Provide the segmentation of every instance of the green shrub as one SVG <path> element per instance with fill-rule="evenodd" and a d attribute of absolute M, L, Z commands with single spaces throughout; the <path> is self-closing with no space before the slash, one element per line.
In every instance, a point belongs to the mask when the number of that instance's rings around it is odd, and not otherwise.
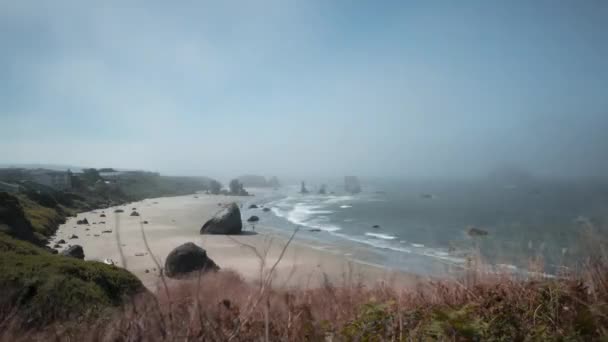
<path fill-rule="evenodd" d="M 16 240 L 0 233 L 0 286 L 6 295 L 0 298 L 0 305 L 4 308 L 11 308 L 17 311 L 19 316 L 27 320 L 23 323 L 30 325 L 41 325 L 58 320 L 71 319 L 83 319 L 99 313 L 105 308 L 120 305 L 126 297 L 144 290 L 141 281 L 126 270 L 98 262 L 81 260 L 49 253 L 26 242 Z"/>

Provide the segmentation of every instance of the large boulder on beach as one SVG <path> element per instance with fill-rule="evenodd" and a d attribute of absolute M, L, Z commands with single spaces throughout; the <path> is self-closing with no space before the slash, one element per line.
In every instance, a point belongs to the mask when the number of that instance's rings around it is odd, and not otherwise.
<path fill-rule="evenodd" d="M 205 223 L 200 230 L 200 234 L 240 234 L 242 231 L 242 223 L 240 210 L 236 203 L 231 203 L 219 212 L 212 218 Z"/>
<path fill-rule="evenodd" d="M 164 273 L 169 277 L 178 277 L 186 275 L 191 272 L 200 270 L 203 272 L 219 270 L 219 267 L 207 255 L 205 250 L 191 242 L 189 242 L 179 246 L 169 253 L 166 259 L 165 264 Z"/>
<path fill-rule="evenodd" d="M 89 223 L 87 219 L 88 218 L 83 218 L 85 219 L 77 220 L 77 225 L 88 225 Z"/>
<path fill-rule="evenodd" d="M 83 247 L 79 245 L 73 245 L 61 252 L 61 255 L 75 258 L 80 259 L 84 259 L 84 254 Z"/>

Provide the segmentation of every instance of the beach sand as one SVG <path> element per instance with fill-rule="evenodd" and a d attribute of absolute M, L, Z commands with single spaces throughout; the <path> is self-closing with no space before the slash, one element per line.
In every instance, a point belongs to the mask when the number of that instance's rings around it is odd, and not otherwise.
<path fill-rule="evenodd" d="M 278 259 L 288 240 L 288 236 L 263 227 L 263 222 L 256 226 L 256 232 L 248 231 L 242 235 L 231 236 L 219 235 L 199 235 L 200 227 L 221 208 L 219 204 L 245 201 L 246 197 L 197 194 L 193 195 L 149 199 L 125 205 L 78 214 L 59 227 L 56 235 L 48 245 L 52 246 L 61 238 L 67 242 L 64 246 L 79 244 L 83 247 L 86 260 L 112 260 L 116 266 L 124 267 L 136 275 L 150 289 L 156 289 L 159 283 L 159 269 L 152 257 L 163 267 L 166 256 L 176 247 L 186 242 L 192 242 L 204 248 L 209 256 L 224 270 L 235 270 L 251 283 L 260 280 L 262 266 L 266 273 Z M 412 285 L 419 280 L 415 276 L 351 260 L 348 251 L 319 243 L 312 245 L 307 241 L 300 241 L 297 235 L 287 248 L 273 275 L 273 287 L 290 287 L 311 288 L 322 286 L 326 280 L 337 286 L 358 283 L 371 285 L 381 282 L 397 285 Z M 90 225 L 77 225 L 76 221 L 87 217 Z M 141 216 L 130 216 L 133 207 Z M 113 213 L 117 208 L 123 209 L 124 213 Z M 148 243 L 149 251 L 146 247 L 142 230 Z M 78 235 L 77 239 L 69 239 L 73 234 Z M 103 212 L 107 217 L 100 217 Z M 262 265 L 259 255 L 264 260 Z"/>

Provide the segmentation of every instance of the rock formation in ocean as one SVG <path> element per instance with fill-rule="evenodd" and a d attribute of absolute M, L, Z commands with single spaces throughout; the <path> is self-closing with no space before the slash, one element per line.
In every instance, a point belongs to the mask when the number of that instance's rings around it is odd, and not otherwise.
<path fill-rule="evenodd" d="M 200 234 L 240 234 L 242 231 L 242 225 L 241 214 L 238 205 L 235 203 L 231 203 L 219 212 L 212 218 L 205 223 L 200 230 Z"/>
<path fill-rule="evenodd" d="M 254 215 L 252 216 L 246 221 L 251 222 L 255 222 L 259 221 L 259 217 Z"/>
<path fill-rule="evenodd" d="M 355 176 L 345 176 L 344 180 L 345 186 L 345 191 L 352 194 L 360 193 L 361 191 L 361 187 L 358 178 Z"/>
<path fill-rule="evenodd" d="M 189 242 L 179 246 L 172 250 L 166 258 L 164 272 L 168 277 L 178 277 L 187 274 L 191 272 L 200 270 L 204 272 L 211 271 L 216 271 L 220 269 L 211 258 L 208 257 L 205 250 L 191 242 Z"/>
<path fill-rule="evenodd" d="M 484 230 L 474 227 L 470 227 L 467 232 L 469 236 L 473 237 L 478 236 L 484 236 L 488 235 L 488 232 Z"/>
<path fill-rule="evenodd" d="M 131 216 L 140 216 L 140 215 L 137 211 L 133 211 L 130 215 Z"/>
<path fill-rule="evenodd" d="M 83 249 L 83 247 L 79 245 L 74 245 L 70 247 L 61 252 L 61 255 L 75 258 L 80 259 L 84 259 L 85 257 Z"/>
<path fill-rule="evenodd" d="M 319 194 L 324 195 L 327 193 L 326 186 L 325 184 L 322 184 L 319 190 Z"/>
<path fill-rule="evenodd" d="M 281 186 L 280 182 L 276 176 L 272 176 L 268 181 L 268 185 L 276 189 L 280 187 Z"/>
<path fill-rule="evenodd" d="M 247 208 L 252 209 L 256 209 L 259 207 L 255 204 L 252 204 Z"/>
<path fill-rule="evenodd" d="M 301 188 L 300 193 L 304 194 L 308 194 L 310 192 L 307 189 L 304 181 L 302 181 L 301 184 Z"/>

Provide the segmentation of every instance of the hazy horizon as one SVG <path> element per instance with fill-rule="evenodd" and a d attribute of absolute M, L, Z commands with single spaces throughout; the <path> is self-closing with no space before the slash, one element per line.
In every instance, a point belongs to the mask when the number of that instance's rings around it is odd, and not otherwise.
<path fill-rule="evenodd" d="M 608 170 L 608 3 L 600 1 L 574 2 L 536 1 L 397 2 L 351 2 L 335 1 L 193 2 L 183 6 L 145 2 L 11 1 L 0 1 L 0 164 L 53 164 L 150 170 L 172 175 L 200 175 L 223 179 L 244 174 L 311 179 L 356 175 L 369 178 L 481 178 L 497 168 L 511 166 L 542 177 L 607 179 Z"/>

